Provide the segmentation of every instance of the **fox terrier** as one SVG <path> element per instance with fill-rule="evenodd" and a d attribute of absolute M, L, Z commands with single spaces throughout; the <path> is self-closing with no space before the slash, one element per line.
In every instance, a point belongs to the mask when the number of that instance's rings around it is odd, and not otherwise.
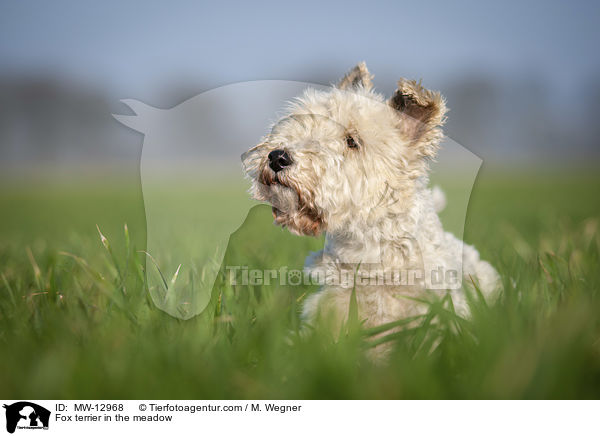
<path fill-rule="evenodd" d="M 313 236 L 325 233 L 325 249 L 308 257 L 306 267 L 309 274 L 327 278 L 320 290 L 308 297 L 304 304 L 303 319 L 310 325 L 325 321 L 338 330 L 347 321 L 352 297 L 356 303 L 359 319 L 367 328 L 422 314 L 427 310 L 428 289 L 449 292 L 456 312 L 467 316 L 469 311 L 465 289 L 475 285 L 486 297 L 499 287 L 499 275 L 488 262 L 481 260 L 478 251 L 444 230 L 437 214 L 445 201 L 440 189 L 430 189 L 428 175 L 429 161 L 434 158 L 443 137 L 442 128 L 447 110 L 444 98 L 438 93 L 424 88 L 416 81 L 402 79 L 390 100 L 373 91 L 372 78 L 364 63 L 360 63 L 327 92 L 310 88 L 290 104 L 286 115 L 277 122 L 262 141 L 242 156 L 244 169 L 251 182 L 250 192 L 254 198 L 271 204 L 275 223 L 286 227 L 294 233 Z M 433 278 L 440 274 L 446 279 L 440 281 Z"/>

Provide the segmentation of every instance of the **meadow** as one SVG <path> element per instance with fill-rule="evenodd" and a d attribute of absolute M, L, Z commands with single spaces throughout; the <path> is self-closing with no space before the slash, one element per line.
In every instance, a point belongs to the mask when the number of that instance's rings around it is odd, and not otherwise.
<path fill-rule="evenodd" d="M 200 315 L 184 320 L 169 316 L 154 305 L 148 291 L 145 270 L 153 267 L 146 255 L 146 222 L 141 191 L 137 179 L 102 178 L 60 183 L 2 181 L 0 191 L 0 397 L 43 399 L 206 399 L 246 398 L 297 399 L 391 399 L 600 398 L 600 177 L 592 170 L 533 171 L 529 170 L 495 171 L 482 169 L 470 200 L 464 235 L 501 273 L 504 289 L 497 302 L 489 305 L 473 294 L 471 319 L 459 319 L 446 304 L 432 304 L 428 314 L 409 327 L 384 339 L 394 344 L 389 364 L 377 366 L 364 357 L 375 333 L 354 325 L 337 341 L 323 333 L 301 338 L 298 333 L 301 302 L 316 287 L 230 285 L 224 273 L 215 281 L 208 306 Z M 230 237 L 223 265 L 245 265 L 258 269 L 300 268 L 308 252 L 320 249 L 322 239 L 295 236 L 273 225 L 269 206 L 253 206 L 241 228 Z M 232 186 L 217 194 L 245 198 L 244 186 Z M 201 191 L 186 193 L 209 205 L 214 192 Z M 187 202 L 178 207 L 193 209 L 199 202 Z M 194 229 L 189 230 L 188 241 L 195 241 Z"/>

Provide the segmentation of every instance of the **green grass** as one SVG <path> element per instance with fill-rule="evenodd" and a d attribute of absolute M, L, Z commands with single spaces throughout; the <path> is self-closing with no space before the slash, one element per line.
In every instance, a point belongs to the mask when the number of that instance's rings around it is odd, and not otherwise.
<path fill-rule="evenodd" d="M 222 274 L 215 284 L 208 307 L 202 314 L 186 321 L 170 317 L 152 304 L 145 281 L 145 268 L 154 268 L 145 256 L 146 227 L 141 190 L 133 183 L 84 183 L 72 185 L 2 185 L 0 199 L 0 396 L 6 398 L 505 398 L 600 398 L 600 179 L 592 173 L 546 174 L 487 173 L 483 171 L 471 197 L 464 238 L 478 247 L 483 257 L 493 262 L 503 277 L 504 291 L 497 303 L 489 306 L 474 298 L 471 320 L 459 320 L 439 303 L 431 306 L 430 315 L 393 337 L 394 350 L 388 366 L 376 367 L 364 357 L 369 335 L 355 328 L 336 342 L 323 332 L 300 340 L 297 334 L 301 301 L 316 288 L 226 285 Z M 268 206 L 257 206 L 229 242 L 224 264 L 270 269 L 282 267 L 300 268 L 308 252 L 320 249 L 321 239 L 297 237 L 273 226 Z M 216 192 L 178 192 L 194 202 L 178 202 L 179 207 L 192 209 Z M 96 224 L 110 245 L 110 253 L 101 243 Z M 245 195 L 232 187 L 218 195 Z M 186 229 L 188 243 L 195 240 L 194 229 Z"/>

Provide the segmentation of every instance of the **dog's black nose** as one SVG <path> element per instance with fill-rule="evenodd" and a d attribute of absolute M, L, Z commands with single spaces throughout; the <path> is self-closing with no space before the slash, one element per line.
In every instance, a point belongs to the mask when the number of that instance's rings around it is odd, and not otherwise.
<path fill-rule="evenodd" d="M 269 160 L 269 166 L 273 171 L 278 172 L 292 164 L 292 160 L 286 151 L 279 149 L 270 152 L 268 156 Z"/>

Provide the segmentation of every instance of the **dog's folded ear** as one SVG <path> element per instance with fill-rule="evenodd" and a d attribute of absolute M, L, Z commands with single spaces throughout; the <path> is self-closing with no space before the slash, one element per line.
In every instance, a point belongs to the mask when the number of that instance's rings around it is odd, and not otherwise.
<path fill-rule="evenodd" d="M 431 91 L 423 87 L 419 81 L 401 79 L 398 83 L 398 88 L 387 103 L 398 112 L 400 120 L 399 127 L 412 146 L 416 146 L 419 154 L 424 157 L 434 157 L 443 136 L 441 127 L 444 123 L 447 110 L 444 98 L 439 92 Z"/>
<path fill-rule="evenodd" d="M 360 62 L 345 75 L 336 86 L 338 89 L 345 90 L 349 91 L 355 89 L 362 88 L 366 90 L 371 90 L 373 86 L 372 81 L 373 76 L 369 72 L 364 62 Z"/>

